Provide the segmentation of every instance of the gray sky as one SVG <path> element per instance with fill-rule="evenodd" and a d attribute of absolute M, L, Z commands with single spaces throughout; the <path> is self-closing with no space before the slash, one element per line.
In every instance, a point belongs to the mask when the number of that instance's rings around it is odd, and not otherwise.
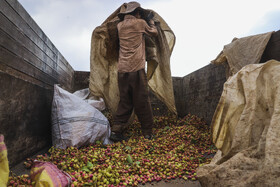
<path fill-rule="evenodd" d="M 160 14 L 174 32 L 176 36 L 176 43 L 171 58 L 171 70 L 172 76 L 182 77 L 209 64 L 218 54 L 223 48 L 223 46 L 231 42 L 234 37 L 243 37 L 272 31 L 276 31 L 280 29 L 280 5 L 279 0 L 267 0 L 263 1 L 249 0 L 200 0 L 196 1 L 184 0 L 138 0 L 143 8 L 152 9 Z M 19 0 L 19 1 L 41 28 L 75 70 L 80 71 L 90 71 L 90 53 L 91 35 L 94 28 L 98 26 L 114 11 L 125 2 L 130 1 L 112 0 Z"/>

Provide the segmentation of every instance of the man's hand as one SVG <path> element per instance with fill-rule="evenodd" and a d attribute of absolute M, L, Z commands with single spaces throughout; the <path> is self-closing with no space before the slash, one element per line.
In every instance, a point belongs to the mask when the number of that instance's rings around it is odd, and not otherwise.
<path fill-rule="evenodd" d="M 153 19 L 150 19 L 149 21 L 149 25 L 155 25 L 155 23 Z"/>

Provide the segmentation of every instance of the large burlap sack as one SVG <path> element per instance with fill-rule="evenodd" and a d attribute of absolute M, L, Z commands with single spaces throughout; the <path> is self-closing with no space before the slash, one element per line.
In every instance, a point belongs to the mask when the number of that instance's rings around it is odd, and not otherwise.
<path fill-rule="evenodd" d="M 263 64 L 251 64 L 246 66 L 226 81 L 223 92 L 213 118 L 211 126 L 212 139 L 216 146 L 219 150 L 210 164 L 198 168 L 198 178 L 202 186 L 219 187 L 230 186 L 249 187 L 253 186 L 262 187 L 271 187 L 280 186 L 280 61 L 271 60 Z"/>
<path fill-rule="evenodd" d="M 106 144 L 111 143 L 109 139 L 110 133 L 110 125 L 108 119 L 98 110 L 85 101 L 81 98 L 64 90 L 57 85 L 54 85 L 54 94 L 52 106 L 52 137 L 53 145 L 57 148 L 64 149 L 71 146 L 79 147 L 85 145 L 93 143 L 98 140 Z"/>
<path fill-rule="evenodd" d="M 107 107 L 112 113 L 114 116 L 119 102 L 119 94 L 117 78 L 118 47 L 118 42 L 117 25 L 120 21 L 117 15 L 125 6 L 125 3 L 114 12 L 99 26 L 95 28 L 92 34 L 91 42 L 90 65 L 90 80 L 89 89 L 93 95 L 103 98 Z M 170 68 L 170 58 L 175 42 L 175 36 L 173 32 L 160 15 L 151 10 L 154 14 L 154 20 L 159 33 L 157 37 L 151 38 L 146 36 L 147 77 L 149 81 L 148 82 L 149 87 L 154 94 L 166 105 L 171 112 L 177 114 L 174 97 L 172 80 Z"/>

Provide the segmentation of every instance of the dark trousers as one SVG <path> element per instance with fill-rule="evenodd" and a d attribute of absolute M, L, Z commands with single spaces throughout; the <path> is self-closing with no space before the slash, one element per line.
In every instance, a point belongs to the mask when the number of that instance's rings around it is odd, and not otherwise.
<path fill-rule="evenodd" d="M 125 125 L 128 121 L 134 109 L 135 113 L 137 116 L 141 124 L 142 132 L 144 135 L 152 133 L 153 123 L 153 117 L 151 105 L 149 97 L 148 87 L 146 74 L 144 69 L 134 72 L 122 73 L 118 73 L 118 84 L 119 88 L 120 98 L 117 111 L 114 117 L 114 123 L 112 126 L 112 132 L 121 133 L 124 129 Z"/>

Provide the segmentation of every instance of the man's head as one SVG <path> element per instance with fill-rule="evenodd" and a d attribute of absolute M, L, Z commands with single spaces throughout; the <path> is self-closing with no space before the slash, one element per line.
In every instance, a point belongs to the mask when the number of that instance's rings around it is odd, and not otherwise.
<path fill-rule="evenodd" d="M 142 11 L 144 11 L 144 9 L 142 9 L 139 3 L 134 1 L 131 2 L 127 3 L 126 3 L 122 6 L 119 14 L 118 15 L 119 18 L 122 19 L 123 19 L 124 16 L 128 14 L 134 15 L 134 16 L 138 18 L 142 17 L 140 16 Z"/>
<path fill-rule="evenodd" d="M 138 8 L 137 8 L 132 12 L 127 14 L 129 14 L 135 16 L 137 18 L 141 18 L 141 10 Z"/>

